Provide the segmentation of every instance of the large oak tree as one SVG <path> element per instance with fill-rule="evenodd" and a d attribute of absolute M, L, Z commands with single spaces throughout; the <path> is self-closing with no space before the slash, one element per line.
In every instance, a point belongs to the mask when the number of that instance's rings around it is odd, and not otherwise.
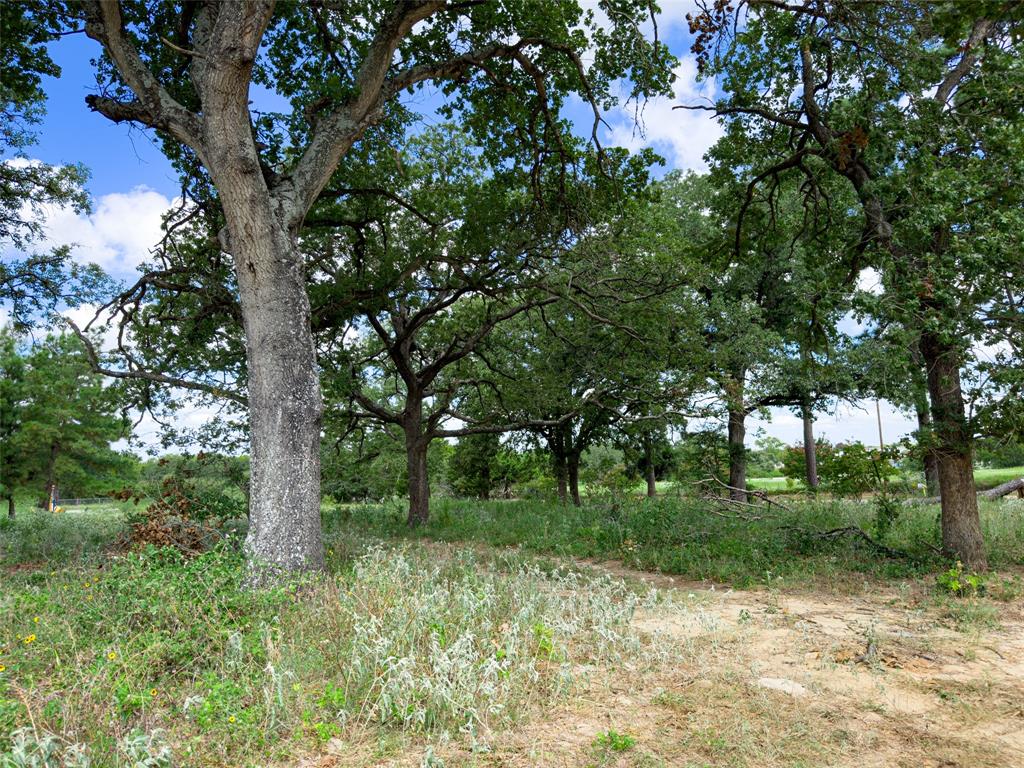
<path fill-rule="evenodd" d="M 299 244 L 305 218 L 347 157 L 375 140 L 386 149 L 389 132 L 407 114 L 402 95 L 436 82 L 445 96 L 442 109 L 458 115 L 490 163 L 535 166 L 558 159 L 570 184 L 576 158 L 566 139 L 572 127 L 559 116 L 568 95 L 576 94 L 593 109 L 595 142 L 599 107 L 608 101 L 611 83 L 624 76 L 634 83 L 636 97 L 668 90 L 671 56 L 641 32 L 654 7 L 608 0 L 612 29 L 602 29 L 589 22 L 575 2 L 488 3 L 435 0 L 291 3 L 255 0 L 229 3 L 95 0 L 65 7 L 71 23 L 84 20 L 86 34 L 101 44 L 100 93 L 87 98 L 89 107 L 116 122 L 131 122 L 156 130 L 198 196 L 216 200 L 224 219 L 219 242 L 232 264 L 247 352 L 245 373 L 252 461 L 250 524 L 246 547 L 258 581 L 262 572 L 320 569 L 323 565 L 319 512 L 321 394 L 310 317 L 305 264 Z M 261 88 L 274 92 L 269 108 L 259 105 Z M 585 65 L 580 55 L 594 48 L 593 64 Z M 286 111 L 270 112 L 281 100 L 289 105 Z"/>

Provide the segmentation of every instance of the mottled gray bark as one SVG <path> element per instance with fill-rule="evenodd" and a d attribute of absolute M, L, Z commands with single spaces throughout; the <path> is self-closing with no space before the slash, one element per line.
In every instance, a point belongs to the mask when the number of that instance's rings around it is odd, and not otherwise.
<path fill-rule="evenodd" d="M 283 572 L 297 572 L 322 569 L 324 563 L 320 519 L 320 435 L 322 404 L 303 263 L 294 232 L 287 230 L 288 210 L 270 195 L 260 169 L 255 148 L 250 141 L 231 142 L 230 136 L 246 135 L 248 119 L 247 103 L 215 110 L 204 122 L 207 146 L 219 147 L 208 156 L 208 165 L 220 196 L 227 225 L 222 237 L 224 247 L 233 257 L 246 340 L 251 461 L 249 528 L 245 544 L 252 583 L 259 584 Z"/>
<path fill-rule="evenodd" d="M 271 219 L 261 218 L 261 210 L 250 195 L 248 207 L 227 194 L 225 208 L 231 233 L 229 245 L 235 261 L 246 338 L 251 462 L 249 529 L 245 545 L 254 581 L 261 581 L 268 572 L 316 570 L 324 566 L 320 527 L 320 435 L 322 403 L 309 317 L 309 307 L 301 261 L 284 230 Z"/>

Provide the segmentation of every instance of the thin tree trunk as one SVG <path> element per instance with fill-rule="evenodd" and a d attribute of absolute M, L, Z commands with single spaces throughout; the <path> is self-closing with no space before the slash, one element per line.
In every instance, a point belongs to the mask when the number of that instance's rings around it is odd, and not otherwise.
<path fill-rule="evenodd" d="M 422 435 L 422 396 L 416 389 L 410 389 L 407 394 L 406 407 L 402 415 L 407 457 L 407 483 L 409 502 L 407 525 L 413 527 L 426 523 L 429 518 L 429 480 L 427 468 L 427 455 L 429 440 Z"/>
<path fill-rule="evenodd" d="M 810 407 L 805 405 L 802 409 L 803 432 L 805 463 L 805 471 L 806 481 L 809 488 L 817 488 L 819 484 L 816 455 L 816 446 L 813 429 L 813 415 Z"/>
<path fill-rule="evenodd" d="M 730 491 L 730 499 L 746 503 L 747 497 L 745 438 L 745 412 L 741 409 L 730 408 L 728 414 L 729 481 Z"/>
<path fill-rule="evenodd" d="M 14 497 L 12 495 L 7 497 L 8 505 L 8 519 L 14 520 L 16 516 L 15 503 Z"/>
<path fill-rule="evenodd" d="M 569 488 L 571 493 L 572 503 L 577 507 L 581 506 L 581 500 L 579 484 L 579 467 L 580 457 L 578 453 L 572 453 L 567 457 Z"/>
<path fill-rule="evenodd" d="M 557 484 L 558 493 L 558 497 L 561 504 L 566 504 L 568 499 L 568 471 L 565 456 L 560 454 L 555 454 L 553 458 L 554 462 L 554 471 Z"/>
<path fill-rule="evenodd" d="M 657 494 L 655 466 L 654 468 L 653 442 L 648 433 L 643 436 L 643 441 L 645 468 L 645 473 L 647 489 L 647 498 L 654 498 Z"/>
<path fill-rule="evenodd" d="M 927 370 L 928 387 L 933 419 L 941 500 L 941 522 L 943 547 L 955 555 L 966 566 L 974 570 L 983 570 L 987 568 L 973 473 L 972 436 L 966 419 L 960 379 L 959 358 L 955 348 L 933 333 L 925 331 L 921 338 L 921 351 Z"/>
<path fill-rule="evenodd" d="M 483 482 L 479 496 L 481 500 L 488 500 L 490 497 L 491 479 L 489 461 L 483 466 L 481 475 Z"/>
<path fill-rule="evenodd" d="M 931 497 L 940 495 L 940 488 L 937 452 L 928 444 L 925 448 L 922 458 L 926 487 L 926 495 Z M 922 397 L 916 402 L 915 407 L 918 423 L 918 430 L 919 440 L 923 439 L 930 444 L 931 417 L 926 395 L 922 393 Z"/>
<path fill-rule="evenodd" d="M 57 490 L 55 473 L 56 471 L 56 463 L 59 452 L 59 447 L 56 442 L 51 445 L 50 453 L 47 464 L 46 475 L 47 479 L 46 486 L 46 497 L 45 506 L 48 511 L 52 512 L 55 505 L 55 498 Z"/>

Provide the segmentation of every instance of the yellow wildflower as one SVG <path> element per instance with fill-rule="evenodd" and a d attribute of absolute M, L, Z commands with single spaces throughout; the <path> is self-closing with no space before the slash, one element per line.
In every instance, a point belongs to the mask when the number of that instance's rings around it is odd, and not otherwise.
<path fill-rule="evenodd" d="M 107 656 L 108 660 L 114 661 L 117 657 L 117 655 L 115 652 L 111 651 L 112 652 L 108 652 Z"/>
<path fill-rule="evenodd" d="M 37 624 L 40 622 L 40 618 L 39 616 L 35 616 L 33 619 L 33 621 L 36 625 Z"/>
<path fill-rule="evenodd" d="M 156 688 L 152 688 L 150 691 L 150 695 L 155 698 L 158 694 L 158 690 Z"/>
<path fill-rule="evenodd" d="M 5 665 L 1 664 L 0 665 L 0 673 L 4 672 L 6 669 Z"/>
<path fill-rule="evenodd" d="M 234 723 L 236 722 L 236 718 L 234 715 L 230 715 L 232 716 L 229 716 L 228 721 L 230 723 Z"/>
<path fill-rule="evenodd" d="M 29 644 L 35 641 L 37 636 L 33 633 L 25 637 L 23 641 L 24 643 Z"/>

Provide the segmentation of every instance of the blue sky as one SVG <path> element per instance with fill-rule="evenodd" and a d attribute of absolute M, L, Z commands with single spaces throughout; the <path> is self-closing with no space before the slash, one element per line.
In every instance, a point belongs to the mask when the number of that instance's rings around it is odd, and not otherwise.
<path fill-rule="evenodd" d="M 96 92 L 94 70 L 89 60 L 98 54 L 99 45 L 82 34 L 66 37 L 51 47 L 51 55 L 62 70 L 61 78 L 47 78 L 44 84 L 48 99 L 47 112 L 39 134 L 39 143 L 31 149 L 32 156 L 49 163 L 59 164 L 81 162 L 90 170 L 89 192 L 96 198 L 111 193 L 122 193 L 142 184 L 170 198 L 178 191 L 177 174 L 163 155 L 150 134 L 124 124 L 115 124 L 85 107 L 85 96 Z"/>
<path fill-rule="evenodd" d="M 179 192 L 178 177 L 150 133 L 124 124 L 114 124 L 85 107 L 85 96 L 95 91 L 95 78 L 90 59 L 98 54 L 98 44 L 81 34 L 62 38 L 50 52 L 63 71 L 60 78 L 48 78 L 44 85 L 48 97 L 47 112 L 39 133 L 39 143 L 28 151 L 33 158 L 56 164 L 80 162 L 91 172 L 88 187 L 93 200 L 93 213 L 82 216 L 69 211 L 50 211 L 47 221 L 50 244 L 74 244 L 75 259 L 97 262 L 119 279 L 129 280 L 159 237 L 160 218 Z M 602 141 L 636 150 L 649 145 L 667 160 L 663 168 L 652 169 L 657 176 L 673 168 L 703 170 L 702 156 L 721 133 L 718 124 L 705 113 L 671 109 L 675 105 L 713 98 L 717 92 L 715 82 L 697 82 L 695 63 L 688 54 L 690 40 L 684 14 L 693 6 L 692 1 L 662 2 L 663 12 L 659 20 L 659 36 L 680 59 L 674 96 L 648 101 L 636 121 L 635 105 L 609 111 Z M 869 444 L 878 441 L 873 404 L 865 404 L 865 409 L 851 408 L 836 414 L 819 414 L 818 431 L 833 440 L 858 439 Z M 802 439 L 800 421 L 785 409 L 774 409 L 771 423 L 752 419 L 748 432 L 751 443 L 759 427 L 789 443 Z M 883 403 L 883 419 L 887 442 L 914 428 L 910 421 Z M 579 117 L 583 133 L 590 133 L 590 109 L 577 102 L 568 106 L 568 115 Z M 428 93 L 413 98 L 424 108 L 436 100 Z M 204 414 L 198 412 L 185 417 L 192 425 L 204 419 Z M 84 310 L 75 319 L 85 319 Z"/>

